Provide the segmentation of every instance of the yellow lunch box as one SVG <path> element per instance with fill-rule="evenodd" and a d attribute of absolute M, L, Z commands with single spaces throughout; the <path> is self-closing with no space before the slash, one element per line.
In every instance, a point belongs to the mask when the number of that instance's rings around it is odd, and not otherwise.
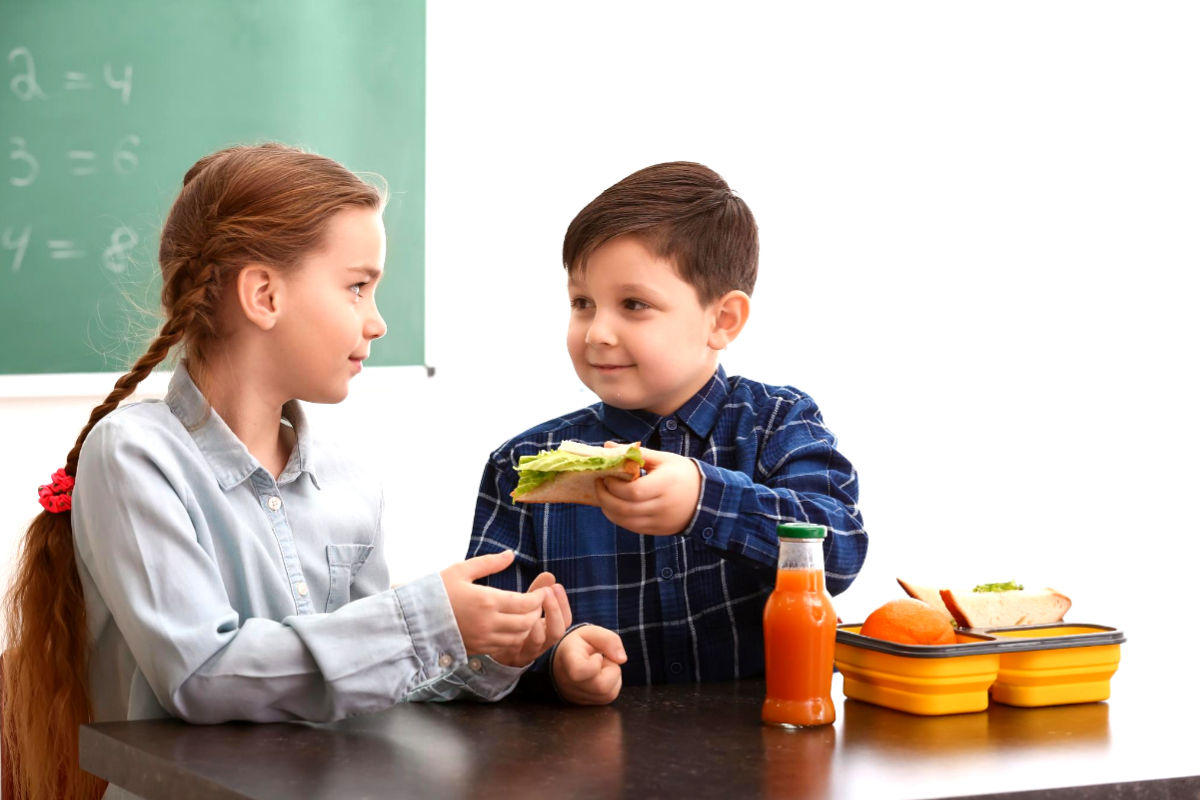
<path fill-rule="evenodd" d="M 1029 707 L 1100 701 L 1109 698 L 1111 676 L 1116 672 L 1124 633 L 1114 628 L 1100 625 L 1063 623 L 1005 628 L 957 629 L 955 644 L 939 645 L 902 644 L 860 635 L 861 623 L 839 625 L 835 644 L 835 665 L 843 676 L 843 691 L 847 697 L 923 716 L 985 711 L 990 700 L 1009 705 Z"/>

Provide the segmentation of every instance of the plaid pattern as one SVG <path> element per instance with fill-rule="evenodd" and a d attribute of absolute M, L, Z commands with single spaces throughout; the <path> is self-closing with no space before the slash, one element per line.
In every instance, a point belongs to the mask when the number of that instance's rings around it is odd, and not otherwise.
<path fill-rule="evenodd" d="M 471 556 L 512 548 L 517 556 L 513 568 L 484 580 L 494 587 L 523 590 L 540 571 L 551 571 L 567 590 L 575 621 L 595 623 L 620 633 L 629 658 L 622 676 L 626 684 L 724 680 L 763 674 L 762 611 L 774 582 L 778 551 L 776 523 L 799 520 L 825 524 L 830 532 L 825 541 L 826 580 L 831 595 L 844 591 L 860 571 L 868 545 L 857 506 L 857 476 L 851 464 L 841 455 L 813 400 L 794 388 L 763 385 L 740 377 L 728 378 L 721 367 L 703 389 L 675 413 L 664 417 L 597 404 L 540 425 L 505 443 L 491 455 L 482 477 L 469 552 Z M 519 476 L 513 468 L 522 456 L 555 448 L 566 438 L 601 446 L 605 440 L 631 442 L 697 459 L 702 473 L 701 499 L 692 523 L 677 536 L 643 536 L 615 526 L 595 507 L 567 504 L 516 504 L 508 497 Z"/>

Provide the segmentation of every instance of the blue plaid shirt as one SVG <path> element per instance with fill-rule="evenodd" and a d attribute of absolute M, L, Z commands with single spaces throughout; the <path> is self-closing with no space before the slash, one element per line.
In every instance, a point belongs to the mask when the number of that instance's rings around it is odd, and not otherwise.
<path fill-rule="evenodd" d="M 834 595 L 844 591 L 858 574 L 867 551 L 867 538 L 857 506 L 857 476 L 851 464 L 836 450 L 836 441 L 811 398 L 794 388 L 769 386 L 739 377 L 728 378 L 720 367 L 711 380 L 679 410 L 667 416 L 624 410 L 600 403 L 544 423 L 512 439 L 492 453 L 482 477 L 469 556 L 514 549 L 516 564 L 485 582 L 499 588 L 523 590 L 540 571 L 549 570 L 567 590 L 575 621 L 601 625 L 620 634 L 629 659 L 622 669 L 625 684 L 724 680 L 763 674 L 762 612 L 773 586 L 778 554 L 777 523 L 798 520 L 823 524 L 830 530 L 824 545 L 827 588 Z M 642 536 L 614 525 L 596 507 L 573 504 L 517 504 L 509 496 L 519 477 L 514 467 L 522 456 L 553 448 L 566 439 L 592 444 L 641 441 L 644 446 L 696 459 L 702 474 L 700 503 L 689 526 L 676 536 Z M 545 671 L 544 656 L 533 669 Z"/>

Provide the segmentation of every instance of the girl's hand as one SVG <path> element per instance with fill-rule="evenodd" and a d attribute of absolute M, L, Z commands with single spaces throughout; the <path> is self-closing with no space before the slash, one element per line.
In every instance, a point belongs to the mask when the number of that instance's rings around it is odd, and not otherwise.
<path fill-rule="evenodd" d="M 503 571 L 510 565 L 515 557 L 512 550 L 475 557 L 455 564 L 443 570 L 440 574 L 467 653 L 489 653 L 521 647 L 533 628 L 541 621 L 543 607 L 548 589 L 542 588 L 522 593 L 475 585 L 474 580 Z"/>
<path fill-rule="evenodd" d="M 701 480 L 699 468 L 693 460 L 673 453 L 641 448 L 645 462 L 646 474 L 631 482 L 611 477 L 597 481 L 596 489 L 602 511 L 609 520 L 626 529 L 644 535 L 673 535 L 682 532 L 694 517 L 700 496 Z"/>
<path fill-rule="evenodd" d="M 543 618 L 538 620 L 520 646 L 494 651 L 490 656 L 499 663 L 514 667 L 522 667 L 530 663 L 561 638 L 566 630 L 571 624 L 572 615 L 564 587 L 556 583 L 553 574 L 543 571 L 531 584 L 527 593 L 544 592 L 543 610 Z"/>
<path fill-rule="evenodd" d="M 627 659 L 620 637 L 613 631 L 594 625 L 584 625 L 571 632 L 558 646 L 554 656 L 553 679 L 559 694 L 568 701 L 584 705 L 604 705 L 615 700 L 621 689 L 622 679 L 620 667 Z"/>

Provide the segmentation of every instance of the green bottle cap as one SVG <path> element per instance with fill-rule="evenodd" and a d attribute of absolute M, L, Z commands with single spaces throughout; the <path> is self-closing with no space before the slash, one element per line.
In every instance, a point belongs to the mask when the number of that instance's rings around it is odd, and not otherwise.
<path fill-rule="evenodd" d="M 826 527 L 820 524 L 794 522 L 779 524 L 776 528 L 778 537 L 792 539 L 824 539 L 826 535 Z"/>

